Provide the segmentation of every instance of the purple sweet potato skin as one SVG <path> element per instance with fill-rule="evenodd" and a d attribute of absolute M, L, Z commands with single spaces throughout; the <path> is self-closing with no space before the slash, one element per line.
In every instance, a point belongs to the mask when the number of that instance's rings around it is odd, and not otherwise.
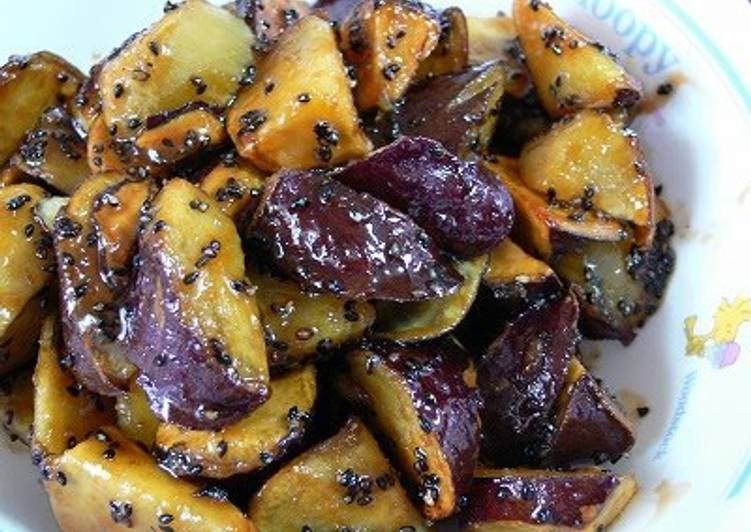
<path fill-rule="evenodd" d="M 599 462 L 606 460 L 616 461 L 633 446 L 635 441 L 634 430 L 625 417 L 616 413 L 617 405 L 607 397 L 592 375 L 587 372 L 573 385 L 571 396 L 551 444 L 550 452 L 546 457 L 546 464 L 553 466 L 567 466 L 576 462 L 592 460 Z"/>
<path fill-rule="evenodd" d="M 215 430 L 241 418 L 266 400 L 269 392 L 265 382 L 242 382 L 231 369 L 220 365 L 212 354 L 201 332 L 188 327 L 181 318 L 179 285 L 180 279 L 171 264 L 171 259 L 158 245 L 159 239 L 141 238 L 140 254 L 141 262 L 132 295 L 128 344 L 128 358 L 141 372 L 138 381 L 148 396 L 152 409 L 162 420 L 193 429 Z M 217 413 L 208 416 L 206 412 Z"/>
<path fill-rule="evenodd" d="M 553 429 L 552 418 L 554 406 L 564 386 L 569 362 L 577 347 L 579 336 L 577 327 L 578 307 L 574 298 L 569 296 L 539 308 L 533 308 L 509 324 L 504 331 L 488 348 L 478 366 L 478 384 L 484 403 L 482 414 L 483 424 L 483 458 L 500 467 L 534 463 L 549 439 Z"/>
<path fill-rule="evenodd" d="M 445 149 L 439 142 L 423 137 L 402 137 L 391 144 L 373 153 L 365 160 L 353 163 L 335 175 L 338 179 L 356 190 L 369 193 L 408 215 L 431 236 L 438 246 L 460 258 L 472 258 L 488 252 L 508 236 L 513 225 L 514 217 L 513 201 L 503 184 L 482 165 L 472 162 L 464 162 Z"/>
<path fill-rule="evenodd" d="M 470 526 L 485 523 L 501 523 L 510 521 L 575 529 L 582 528 L 589 521 L 584 512 L 590 507 L 597 507 L 604 503 L 618 486 L 620 481 L 617 476 L 609 473 L 575 474 L 563 476 L 547 476 L 542 470 L 539 475 L 529 476 L 514 475 L 507 470 L 494 477 L 478 477 L 473 480 L 468 503 L 464 516 L 465 523 Z"/>
<path fill-rule="evenodd" d="M 305 289 L 313 292 L 330 291 L 347 298 L 410 301 L 442 297 L 455 291 L 461 282 L 461 277 L 443 256 L 427 234 L 408 217 L 369 195 L 356 192 L 328 176 L 313 172 L 283 171 L 272 178 L 246 237 L 246 243 L 255 244 L 268 255 L 278 269 L 298 282 Z"/>
<path fill-rule="evenodd" d="M 391 342 L 378 342 L 373 347 L 373 351 L 381 356 L 386 365 L 404 377 L 414 406 L 420 419 L 427 421 L 436 435 L 451 471 L 456 497 L 461 498 L 469 488 L 477 461 L 480 443 L 479 393 L 465 382 L 463 374 L 469 365 L 470 355 L 452 340 L 445 337 L 436 340 L 412 345 L 401 345 Z"/>

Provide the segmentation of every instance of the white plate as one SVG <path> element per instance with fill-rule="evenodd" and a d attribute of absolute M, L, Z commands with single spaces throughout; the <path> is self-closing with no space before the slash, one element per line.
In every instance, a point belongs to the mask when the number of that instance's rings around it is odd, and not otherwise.
<path fill-rule="evenodd" d="M 735 71 L 726 42 L 744 43 L 751 16 L 747 3 L 724 0 L 712 3 L 714 8 L 690 1 L 691 13 L 702 13 L 702 25 L 675 0 L 554 0 L 555 6 L 565 17 L 621 53 L 632 73 L 640 77 L 650 92 L 676 72 L 687 80 L 662 110 L 639 119 L 636 124 L 658 183 L 665 183 L 664 196 L 673 208 L 677 228 L 676 249 L 679 261 L 664 306 L 627 350 L 613 343 L 602 343 L 594 369 L 627 404 L 632 397 L 641 397 L 652 410 L 640 424 L 637 444 L 631 456 L 618 464 L 617 469 L 635 471 L 641 484 L 640 495 L 614 527 L 621 531 L 661 531 L 748 530 L 750 526 L 741 511 L 751 507 L 751 401 L 747 395 L 751 378 L 751 283 L 749 254 L 751 211 L 751 90 L 748 86 L 748 72 Z M 103 2 L 99 0 L 4 0 L 0 32 L 0 56 L 46 48 L 58 52 L 83 68 L 159 15 L 162 6 L 158 0 L 132 0 L 128 2 Z M 55 530 L 49 507 L 26 451 L 0 449 L 0 532 Z M 707 334 L 705 355 L 688 357 L 684 319 L 697 316 L 696 334 Z M 435 1 L 435 5 L 461 4 L 469 14 L 490 15 L 508 2 L 465 1 Z M 708 35 L 707 20 L 725 31 L 717 40 Z M 748 66 L 748 44 L 736 64 Z M 734 515 L 742 517 L 734 526 L 727 520 Z"/>

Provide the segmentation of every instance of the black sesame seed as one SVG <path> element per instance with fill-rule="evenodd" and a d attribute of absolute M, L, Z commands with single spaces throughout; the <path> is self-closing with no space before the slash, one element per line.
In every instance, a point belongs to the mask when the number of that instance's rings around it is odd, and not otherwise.
<path fill-rule="evenodd" d="M 106 449 L 103 453 L 103 457 L 107 460 L 111 460 L 115 458 L 116 454 L 116 450 L 111 447 Z"/>
<path fill-rule="evenodd" d="M 164 513 L 166 514 L 161 514 L 158 518 L 159 523 L 164 525 L 168 525 L 174 521 L 174 517 L 172 514 Z"/>
<path fill-rule="evenodd" d="M 195 199 L 190 201 L 189 205 L 191 209 L 196 210 L 200 212 L 205 212 L 207 211 L 209 206 L 207 203 L 197 199 Z"/>
<path fill-rule="evenodd" d="M 58 471 L 55 476 L 56 480 L 61 486 L 65 486 L 67 483 L 67 477 L 62 471 Z"/>
<path fill-rule="evenodd" d="M 311 97 L 310 94 L 306 93 L 300 93 L 297 98 L 298 102 L 303 103 L 307 103 L 311 101 Z"/>
<path fill-rule="evenodd" d="M 264 93 L 267 95 L 271 93 L 274 89 L 276 84 L 272 81 L 267 81 L 267 82 L 264 88 Z"/>
<path fill-rule="evenodd" d="M 123 95 L 124 91 L 124 86 L 120 83 L 115 83 L 113 87 L 113 94 L 115 98 L 119 98 Z"/>
<path fill-rule="evenodd" d="M 258 109 L 254 109 L 244 114 L 240 117 L 241 131 L 242 133 L 255 132 L 267 121 L 268 117 L 265 111 Z"/>
<path fill-rule="evenodd" d="M 15 211 L 21 209 L 24 205 L 32 200 L 31 196 L 27 194 L 22 194 L 13 198 L 12 198 L 6 202 L 6 208 L 11 211 Z"/>
<path fill-rule="evenodd" d="M 109 503 L 109 509 L 110 515 L 114 523 L 119 524 L 125 524 L 129 527 L 132 526 L 132 513 L 133 509 L 130 503 L 121 501 L 111 500 Z"/>
<path fill-rule="evenodd" d="M 260 462 L 264 465 L 268 465 L 272 463 L 274 459 L 273 455 L 271 453 L 264 451 L 262 451 L 259 455 Z"/>
<path fill-rule="evenodd" d="M 228 492 L 224 489 L 218 486 L 211 485 L 203 488 L 197 491 L 195 495 L 199 497 L 207 497 L 219 501 L 226 501 L 230 498 Z"/>
<path fill-rule="evenodd" d="M 197 76 L 193 76 L 190 81 L 196 89 L 196 93 L 201 96 L 207 89 L 207 85 L 203 79 Z"/>
<path fill-rule="evenodd" d="M 34 225 L 32 224 L 27 224 L 24 228 L 24 233 L 27 238 L 31 238 L 34 232 Z"/>
<path fill-rule="evenodd" d="M 222 440 L 217 445 L 217 455 L 221 458 L 225 456 L 228 451 L 228 445 L 226 441 Z"/>
<path fill-rule="evenodd" d="M 67 448 L 70 449 L 74 448 L 77 444 L 77 440 L 75 436 L 70 436 L 67 441 Z"/>
<path fill-rule="evenodd" d="M 384 78 L 392 82 L 396 77 L 398 73 L 401 69 L 400 65 L 396 63 L 392 63 L 382 68 L 382 74 Z"/>
<path fill-rule="evenodd" d="M 188 274 L 184 276 L 183 281 L 184 284 L 189 285 L 195 283 L 198 278 L 199 274 L 199 272 L 195 271 L 193 272 Z"/>
<path fill-rule="evenodd" d="M 311 328 L 305 327 L 297 330 L 295 334 L 296 339 L 300 341 L 306 341 L 311 339 L 315 335 L 315 331 Z"/>
<path fill-rule="evenodd" d="M 667 82 L 659 85 L 657 89 L 657 94 L 664 96 L 669 95 L 673 92 L 674 88 L 674 87 L 671 83 Z"/>
<path fill-rule="evenodd" d="M 130 130 L 131 129 L 135 129 L 139 128 L 142 124 L 142 120 L 136 117 L 133 117 L 128 120 L 127 124 Z"/>
<path fill-rule="evenodd" d="M 646 417 L 649 413 L 650 412 L 650 408 L 645 406 L 641 407 L 639 407 L 636 409 L 639 417 L 642 418 Z"/>
<path fill-rule="evenodd" d="M 164 13 L 166 13 L 174 10 L 178 8 L 179 6 L 177 3 L 170 0 L 167 0 L 164 5 L 163 10 Z"/>

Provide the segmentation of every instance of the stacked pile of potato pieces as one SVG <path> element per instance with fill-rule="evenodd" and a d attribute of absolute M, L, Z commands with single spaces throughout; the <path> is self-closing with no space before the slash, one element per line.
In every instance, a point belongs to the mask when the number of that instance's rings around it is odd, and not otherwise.
<path fill-rule="evenodd" d="M 61 529 L 68 531 L 105 530 L 418 531 L 447 520 L 463 530 L 600 530 L 617 516 L 637 489 L 635 479 L 591 466 L 619 459 L 634 443 L 634 426 L 578 358 L 580 334 L 629 342 L 658 304 L 673 267 L 672 227 L 629 123 L 637 112 L 642 89 L 600 44 L 570 27 L 539 0 L 515 0 L 513 17 L 471 18 L 455 7 L 441 12 L 413 0 L 322 0 L 314 7 L 295 0 L 239 0 L 220 8 L 202 0 L 166 4 L 162 20 L 132 37 L 86 75 L 47 51 L 10 61 L 0 71 L 0 374 L 4 376 L 0 400 L 4 429 L 30 447 Z"/>

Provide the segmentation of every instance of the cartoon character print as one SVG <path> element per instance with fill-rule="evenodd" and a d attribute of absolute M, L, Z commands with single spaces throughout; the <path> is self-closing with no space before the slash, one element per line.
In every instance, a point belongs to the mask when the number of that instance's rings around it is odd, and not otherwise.
<path fill-rule="evenodd" d="M 724 298 L 714 315 L 713 328 L 706 334 L 696 334 L 697 315 L 687 317 L 684 322 L 684 329 L 687 341 L 686 350 L 687 355 L 701 357 L 710 356 L 716 368 L 725 368 L 731 366 L 738 360 L 742 347 L 736 342 L 741 326 L 745 323 L 751 323 L 751 298 L 738 297 L 731 302 Z"/>

